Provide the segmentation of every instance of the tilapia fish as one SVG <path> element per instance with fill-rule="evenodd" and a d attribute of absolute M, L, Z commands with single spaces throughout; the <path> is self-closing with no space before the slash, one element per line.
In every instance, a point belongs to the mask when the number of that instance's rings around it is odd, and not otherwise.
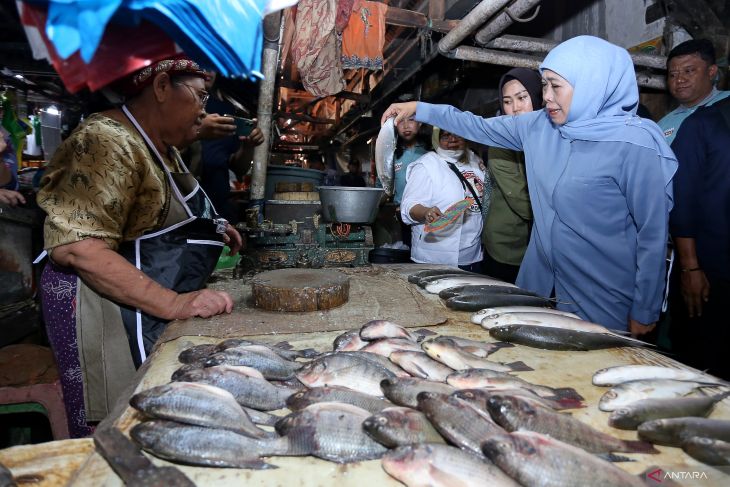
<path fill-rule="evenodd" d="M 503 293 L 492 293 L 490 294 L 473 294 L 459 295 L 449 298 L 445 302 L 446 306 L 454 310 L 471 312 L 488 307 L 511 306 L 549 306 L 554 303 L 549 299 L 538 296 L 532 296 L 519 294 Z"/>
<path fill-rule="evenodd" d="M 385 454 L 381 462 L 383 468 L 388 474 L 409 487 L 455 487 L 479 487 L 483 486 L 504 487 L 518 487 L 519 485 L 496 466 L 482 457 L 447 445 L 429 444 L 421 444 L 399 447 Z"/>
<path fill-rule="evenodd" d="M 513 294 L 529 296 L 537 296 L 536 294 L 517 287 L 505 286 L 475 285 L 464 285 L 450 288 L 444 290 L 438 293 L 440 298 L 446 300 L 453 297 L 461 295 L 488 294 Z"/>
<path fill-rule="evenodd" d="M 368 418 L 363 423 L 363 428 L 373 439 L 390 448 L 404 445 L 424 443 L 444 443 L 444 439 L 431 424 L 423 413 L 412 408 L 395 406 L 387 408 Z"/>
<path fill-rule="evenodd" d="M 368 345 L 361 349 L 360 351 L 378 354 L 387 357 L 394 351 L 420 351 L 419 345 L 414 341 L 398 338 L 387 338 L 385 339 L 381 339 L 370 342 Z"/>
<path fill-rule="evenodd" d="M 527 389 L 491 389 L 493 390 L 475 388 L 477 389 L 461 389 L 451 394 L 470 404 L 471 406 L 481 410 L 488 414 L 487 401 L 491 395 L 511 396 L 515 396 L 519 397 L 535 407 L 544 407 L 558 411 L 561 410 L 585 407 L 583 403 L 576 404 L 576 402 L 571 400 L 556 400 L 544 398 Z"/>
<path fill-rule="evenodd" d="M 191 371 L 181 376 L 176 380 L 180 381 L 202 383 L 218 387 L 231 393 L 240 405 L 260 410 L 268 411 L 283 408 L 286 404 L 286 399 L 296 391 L 296 389 L 275 386 L 262 378 L 251 377 L 239 371 L 237 367 L 225 366 L 216 366 Z"/>
<path fill-rule="evenodd" d="M 408 276 L 408 281 L 412 283 L 418 284 L 419 280 L 426 277 L 433 276 L 443 275 L 448 274 L 459 274 L 473 276 L 481 276 L 478 274 L 456 268 L 444 268 L 442 269 L 427 269 L 416 272 Z"/>
<path fill-rule="evenodd" d="M 655 399 L 668 399 L 684 396 L 697 389 L 704 387 L 710 387 L 714 385 L 692 381 L 688 381 L 669 379 L 648 379 L 646 380 L 635 380 L 622 383 L 613 387 L 603 394 L 599 401 L 599 410 L 610 412 L 629 405 L 637 401 L 650 398 Z"/>
<path fill-rule="evenodd" d="M 522 362 L 515 362 L 507 364 L 492 361 L 478 357 L 470 353 L 463 351 L 451 340 L 443 340 L 439 341 L 432 340 L 421 343 L 422 349 L 432 358 L 442 363 L 455 370 L 462 370 L 472 368 L 488 369 L 502 372 L 517 371 L 530 371 L 534 370 Z"/>
<path fill-rule="evenodd" d="M 285 434 L 289 441 L 291 451 L 300 454 L 307 453 L 329 461 L 346 463 L 378 458 L 388 449 L 368 436 L 363 429 L 363 422 L 371 415 L 368 411 L 349 404 L 330 402 L 313 404 L 300 411 L 293 413 L 282 420 L 282 426 L 277 425 L 277 430 Z"/>
<path fill-rule="evenodd" d="M 394 118 L 389 118 L 382 126 L 377 137 L 375 145 L 375 151 L 376 171 L 385 192 L 391 196 L 394 192 L 394 162 L 396 143 L 395 127 L 393 122 Z"/>
<path fill-rule="evenodd" d="M 395 374 L 372 361 L 350 354 L 336 354 L 328 355 L 313 360 L 297 373 L 297 378 L 308 387 L 333 386 L 343 386 L 367 394 L 378 396 L 383 395 L 379 385 L 384 379 L 395 378 Z"/>
<path fill-rule="evenodd" d="M 712 466 L 730 466 L 730 442 L 704 437 L 693 437 L 683 441 L 681 446 L 686 453 L 699 461 Z"/>
<path fill-rule="evenodd" d="M 410 332 L 405 328 L 395 323 L 385 320 L 372 320 L 365 324 L 360 330 L 360 336 L 363 340 L 370 341 L 386 338 L 399 338 L 409 340 L 414 342 L 417 340 L 417 336 Z"/>
<path fill-rule="evenodd" d="M 493 327 L 489 331 L 491 336 L 499 340 L 503 340 L 540 349 L 570 351 L 584 351 L 620 347 L 642 347 L 651 345 L 629 337 L 606 333 L 596 333 L 544 326 L 532 325 L 513 324 Z"/>
<path fill-rule="evenodd" d="M 260 371 L 266 379 L 285 380 L 293 377 L 298 370 L 302 367 L 302 364 L 284 359 L 279 355 L 268 347 L 257 345 L 247 345 L 242 347 L 231 348 L 212 354 L 205 363 L 206 367 L 221 365 L 248 366 L 256 369 Z"/>
<path fill-rule="evenodd" d="M 483 358 L 503 348 L 511 348 L 515 345 L 507 342 L 486 342 L 474 340 L 453 336 L 442 335 L 433 339 L 433 341 L 438 342 L 448 341 L 456 345 L 463 351 L 479 357 Z"/>
<path fill-rule="evenodd" d="M 390 354 L 390 360 L 397 364 L 402 368 L 413 376 L 418 378 L 441 382 L 445 381 L 447 376 L 451 374 L 453 370 L 445 365 L 432 359 L 425 352 L 397 351 Z"/>
<path fill-rule="evenodd" d="M 590 486 L 613 487 L 646 487 L 642 480 L 584 450 L 545 435 L 524 431 L 493 437 L 484 443 L 482 450 L 485 455 L 511 477 L 524 486 L 556 487 L 583 487 Z"/>
<path fill-rule="evenodd" d="M 705 437 L 725 441 L 730 441 L 730 420 L 726 420 L 688 417 L 689 418 L 674 418 L 653 420 L 641 424 L 638 428 L 638 436 L 642 439 L 660 445 L 680 447 L 683 442 L 693 437 Z"/>
<path fill-rule="evenodd" d="M 224 340 L 218 343 L 215 350 L 217 352 L 223 351 L 232 348 L 238 348 L 244 346 L 254 345 L 263 346 L 269 349 L 284 359 L 293 361 L 298 358 L 313 358 L 319 356 L 319 352 L 313 349 L 293 350 L 291 346 L 288 342 L 282 342 L 272 345 L 266 343 L 244 339 L 238 339 L 234 338 Z"/>
<path fill-rule="evenodd" d="M 256 438 L 270 437 L 269 433 L 258 428 L 251 420 L 230 392 L 211 385 L 186 382 L 173 382 L 167 384 L 151 388 L 136 394 L 130 400 L 130 405 L 136 409 L 151 417 L 170 420 L 193 425 L 225 429 Z"/>
<path fill-rule="evenodd" d="M 187 425 L 165 420 L 152 420 L 135 425 L 130 432 L 130 436 L 146 451 L 160 458 L 179 463 L 216 467 L 227 467 L 251 469 L 263 469 L 278 468 L 262 461 L 259 457 L 264 456 L 285 454 L 289 448 L 287 438 L 256 439 L 221 429 Z"/>
<path fill-rule="evenodd" d="M 494 307 L 481 309 L 475 312 L 471 317 L 471 322 L 475 324 L 481 324 L 483 319 L 489 316 L 510 313 L 540 313 L 555 314 L 575 318 L 579 318 L 579 316 L 569 312 L 545 307 L 523 306 L 507 306 L 505 307 Z"/>
<path fill-rule="evenodd" d="M 713 396 L 671 398 L 667 399 L 643 399 L 627 405 L 612 412 L 609 417 L 608 424 L 613 427 L 621 429 L 635 429 L 642 423 L 656 419 L 680 417 L 705 417 L 711 412 L 716 403 L 727 397 L 730 392 Z"/>
<path fill-rule="evenodd" d="M 487 369 L 469 369 L 452 373 L 445 381 L 456 388 L 463 389 L 483 388 L 490 389 L 526 389 L 542 397 L 550 399 L 564 401 L 565 404 L 572 402 L 575 407 L 580 407 L 584 399 L 574 388 L 554 388 L 532 383 L 511 375 L 505 373 L 492 371 Z"/>
<path fill-rule="evenodd" d="M 398 377 L 409 377 L 411 375 L 394 362 L 390 361 L 388 357 L 376 353 L 366 352 L 363 350 L 358 351 L 347 351 L 337 352 L 341 355 L 351 355 L 374 363 L 388 370 Z"/>
<path fill-rule="evenodd" d="M 503 429 L 499 426 L 486 414 L 472 407 L 467 403 L 455 397 L 431 392 L 420 392 L 417 397 L 419 410 L 423 412 L 434 427 L 447 439 L 453 444 L 460 447 L 471 451 L 477 454 L 481 454 L 481 444 L 490 437 L 496 434 L 504 433 Z"/>
<path fill-rule="evenodd" d="M 598 370 L 593 376 L 592 383 L 597 386 L 611 386 L 625 382 L 638 380 L 665 379 L 715 383 L 719 385 L 728 384 L 728 383 L 710 375 L 693 370 L 651 365 L 625 365 L 606 368 Z"/>
<path fill-rule="evenodd" d="M 200 345 L 196 345 L 183 350 L 178 356 L 179 362 L 183 364 L 198 364 L 202 367 L 202 363 L 208 358 L 208 356 L 215 352 L 216 346 L 215 344 L 204 344 Z"/>
<path fill-rule="evenodd" d="M 333 351 L 337 352 L 340 351 L 354 351 L 359 350 L 366 346 L 369 342 L 361 339 L 359 329 L 347 331 L 336 337 L 333 343 Z"/>
<path fill-rule="evenodd" d="M 287 400 L 286 403 L 290 410 L 295 411 L 303 409 L 312 404 L 323 402 L 338 402 L 350 404 L 366 410 L 371 413 L 376 413 L 386 408 L 395 406 L 388 401 L 375 396 L 358 392 L 344 387 L 334 386 L 327 387 L 316 387 L 312 388 L 292 394 Z"/>
<path fill-rule="evenodd" d="M 433 392 L 446 394 L 450 394 L 456 390 L 453 387 L 441 382 L 436 382 L 414 378 L 394 378 L 384 380 L 379 384 L 386 398 L 397 405 L 415 408 L 418 406 L 417 395 L 422 391 Z"/>
<path fill-rule="evenodd" d="M 483 276 L 477 275 L 475 276 L 466 276 L 460 277 L 444 278 L 431 282 L 425 287 L 426 291 L 432 294 L 437 294 L 446 289 L 453 287 L 467 285 L 491 285 L 498 286 L 517 287 L 512 284 Z"/>
<path fill-rule="evenodd" d="M 515 396 L 508 396 L 492 395 L 487 402 L 488 409 L 494 420 L 507 431 L 527 430 L 545 434 L 593 453 L 625 452 L 648 453 L 659 453 L 651 444 L 641 441 L 634 441 L 624 440 L 605 434 L 570 416 L 532 405 Z"/>

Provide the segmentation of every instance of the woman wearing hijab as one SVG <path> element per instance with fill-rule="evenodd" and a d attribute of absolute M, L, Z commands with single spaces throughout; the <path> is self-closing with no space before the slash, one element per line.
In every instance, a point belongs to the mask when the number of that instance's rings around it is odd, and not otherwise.
<path fill-rule="evenodd" d="M 484 247 L 484 258 L 481 272 L 493 277 L 514 283 L 516 278 L 529 241 L 532 216 L 527 183 L 524 153 L 496 147 L 490 147 L 488 153 L 488 170 L 494 186 L 489 209 L 484 225 L 482 240 Z M 518 115 L 538 110 L 542 107 L 542 94 L 541 77 L 537 71 L 524 68 L 514 68 L 501 77 L 499 84 L 499 91 L 501 98 L 502 115 Z"/>
<path fill-rule="evenodd" d="M 480 270 L 482 255 L 480 238 L 483 219 L 481 214 L 486 176 L 482 160 L 466 147 L 464 138 L 434 127 L 432 138 L 434 152 L 429 152 L 410 164 L 406 171 L 406 184 L 400 208 L 402 221 L 412 226 L 411 260 L 420 263 L 445 264 L 476 272 Z M 469 197 L 476 200 L 455 222 L 444 228 L 433 232 L 425 233 L 425 224 L 436 221 L 451 204 Z"/>
<path fill-rule="evenodd" d="M 672 204 L 672 179 L 677 167 L 677 161 L 656 124 L 635 115 L 639 100 L 633 65 L 627 51 L 596 37 L 580 36 L 560 44 L 550 52 L 541 65 L 545 109 L 518 116 L 505 116 L 485 119 L 449 106 L 410 103 L 390 106 L 383 119 L 393 116 L 398 120 L 415 114 L 417 120 L 435 125 L 487 145 L 524 151 L 534 220 L 531 238 L 517 280 L 519 286 L 546 296 L 555 295 L 560 309 L 576 312 L 585 319 L 637 335 L 651 331 L 660 311 L 664 281 L 668 217 Z"/>

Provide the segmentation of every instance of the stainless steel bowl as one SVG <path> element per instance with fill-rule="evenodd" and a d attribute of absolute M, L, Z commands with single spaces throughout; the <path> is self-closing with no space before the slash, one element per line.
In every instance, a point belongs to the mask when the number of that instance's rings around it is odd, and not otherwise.
<path fill-rule="evenodd" d="M 323 216 L 324 220 L 329 222 L 350 223 L 371 223 L 375 221 L 378 211 L 380 199 L 384 192 L 382 188 L 345 187 L 339 186 L 320 186 L 319 190 Z"/>

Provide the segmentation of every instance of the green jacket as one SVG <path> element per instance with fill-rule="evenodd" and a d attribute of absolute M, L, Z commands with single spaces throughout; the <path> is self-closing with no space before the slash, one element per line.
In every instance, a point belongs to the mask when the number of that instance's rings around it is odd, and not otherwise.
<path fill-rule="evenodd" d="M 482 239 L 485 249 L 492 258 L 500 263 L 519 266 L 522 260 L 529 241 L 530 231 L 533 217 L 529 197 L 525 168 L 524 153 L 505 149 L 490 147 L 488 154 L 488 167 L 494 186 L 491 203 L 482 234 Z"/>

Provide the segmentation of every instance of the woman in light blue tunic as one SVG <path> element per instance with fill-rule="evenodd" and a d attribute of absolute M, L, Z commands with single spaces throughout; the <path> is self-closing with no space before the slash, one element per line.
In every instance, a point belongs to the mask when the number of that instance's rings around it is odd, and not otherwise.
<path fill-rule="evenodd" d="M 637 336 L 650 331 L 659 315 L 664 287 L 668 216 L 672 206 L 672 178 L 677 167 L 677 161 L 656 123 L 636 116 L 639 97 L 632 61 L 627 51 L 596 37 L 579 36 L 561 44 L 551 51 L 541 65 L 545 109 L 517 116 L 505 116 L 486 119 L 448 106 L 417 103 L 394 104 L 385 111 L 383 120 L 396 115 L 396 122 L 415 113 L 416 120 L 437 126 L 479 143 L 525 152 L 530 197 L 535 219 L 532 235 L 517 281 L 519 286 L 546 296 L 554 295 L 558 301 L 558 308 L 576 313 L 583 318 L 619 330 L 628 330 Z"/>

